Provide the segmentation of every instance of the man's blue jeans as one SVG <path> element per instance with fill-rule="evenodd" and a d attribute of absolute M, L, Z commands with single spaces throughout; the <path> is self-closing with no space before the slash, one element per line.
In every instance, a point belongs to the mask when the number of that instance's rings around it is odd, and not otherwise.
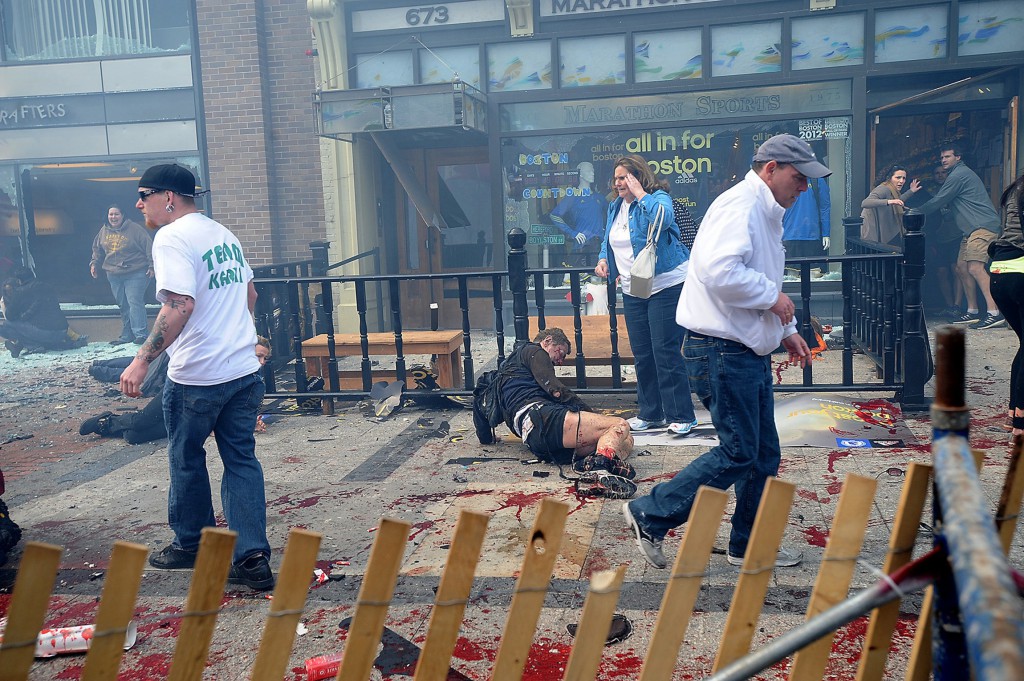
<path fill-rule="evenodd" d="M 169 524 L 175 535 L 174 545 L 187 550 L 197 550 L 203 527 L 216 526 L 204 443 L 213 431 L 224 468 L 221 489 L 222 505 L 229 529 L 238 533 L 233 560 L 237 563 L 254 554 L 270 555 L 270 547 L 266 535 L 266 507 L 263 470 L 255 455 L 255 428 L 257 413 L 265 392 L 265 387 L 259 372 L 221 384 L 209 386 L 182 385 L 167 379 L 164 386 L 163 407 L 169 442 L 170 483 L 168 499 Z"/>
<path fill-rule="evenodd" d="M 662 538 L 669 530 L 686 522 L 699 487 L 703 485 L 723 490 L 735 485 L 737 499 L 728 551 L 737 556 L 744 555 L 767 477 L 777 475 L 781 456 L 779 440 L 774 418 L 774 407 L 769 356 L 759 356 L 742 344 L 729 340 L 702 336 L 689 332 L 684 343 L 684 356 L 691 386 L 709 411 L 721 444 L 700 456 L 671 479 L 654 487 L 649 494 L 630 503 L 631 512 L 643 529 L 656 538 Z"/>
<path fill-rule="evenodd" d="M 149 281 L 145 271 L 138 271 L 126 274 L 107 272 L 108 280 L 114 297 L 120 310 L 122 324 L 121 339 L 129 341 L 139 338 L 148 337 L 147 320 L 144 297 Z"/>
<path fill-rule="evenodd" d="M 674 321 L 683 284 L 679 284 L 658 292 L 647 299 L 623 295 L 624 315 L 636 369 L 639 418 L 648 421 L 659 421 L 663 419 L 669 422 L 690 423 L 695 417 L 687 374 L 682 358 L 681 351 L 685 330 Z"/>

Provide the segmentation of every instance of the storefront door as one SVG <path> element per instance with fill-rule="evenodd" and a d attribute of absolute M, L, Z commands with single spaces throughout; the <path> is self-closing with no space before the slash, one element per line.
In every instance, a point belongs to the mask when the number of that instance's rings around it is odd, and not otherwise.
<path fill-rule="evenodd" d="M 425 221 L 402 186 L 396 188 L 400 269 L 401 274 L 445 274 L 494 270 L 501 259 L 493 244 L 501 242 L 491 221 L 490 194 L 490 167 L 484 146 L 471 148 L 419 149 L 406 151 L 406 160 L 425 189 L 431 205 L 439 217 L 434 225 Z M 461 329 L 462 317 L 457 280 L 452 279 L 430 279 L 403 284 L 403 326 L 407 328 L 431 328 L 430 303 L 437 303 L 439 308 L 439 327 Z M 493 308 L 490 280 L 480 279 L 469 282 L 470 322 L 474 328 L 493 328 Z"/>

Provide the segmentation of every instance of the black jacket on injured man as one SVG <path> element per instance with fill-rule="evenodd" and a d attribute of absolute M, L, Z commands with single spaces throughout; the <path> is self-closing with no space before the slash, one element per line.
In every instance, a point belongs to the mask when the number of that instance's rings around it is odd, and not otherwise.
<path fill-rule="evenodd" d="M 573 450 L 564 447 L 562 440 L 562 419 L 543 419 L 542 414 L 546 407 L 549 411 L 562 410 L 576 412 L 593 410 L 557 378 L 553 364 L 547 352 L 537 342 L 519 344 L 495 372 L 491 372 L 480 382 L 492 381 L 488 387 L 496 397 L 503 421 L 515 435 L 519 436 L 538 459 L 552 463 L 566 464 L 572 462 Z M 493 433 L 481 412 L 481 397 L 479 389 L 475 397 L 474 418 L 479 440 L 484 444 L 493 443 Z"/>

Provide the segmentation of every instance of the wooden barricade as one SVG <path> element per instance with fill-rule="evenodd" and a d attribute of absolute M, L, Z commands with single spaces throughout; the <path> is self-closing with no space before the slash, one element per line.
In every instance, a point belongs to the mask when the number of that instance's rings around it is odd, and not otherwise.
<path fill-rule="evenodd" d="M 640 674 L 640 681 L 671 680 L 728 498 L 725 492 L 702 487 L 695 502 L 668 581 Z M 534 638 L 564 532 L 569 507 L 552 500 L 543 500 L 533 522 L 490 679 L 520 679 Z M 791 484 L 771 478 L 766 485 L 714 663 L 716 670 L 747 654 L 754 636 L 795 491 Z M 364 681 L 370 677 L 405 552 L 410 524 L 386 517 L 380 523 L 361 585 L 336 678 L 348 681 Z M 489 519 L 484 515 L 462 510 L 443 572 L 415 673 L 416 681 L 439 681 L 447 677 Z M 223 595 L 235 539 L 233 531 L 207 527 L 203 535 L 168 678 L 184 680 L 201 679 Z M 284 677 L 321 539 L 320 535 L 300 529 L 291 530 L 251 678 L 262 681 Z M 61 555 L 60 547 L 30 542 L 25 548 L 8 613 L 8 623 L 0 649 L 0 681 L 27 680 Z M 116 680 L 124 642 L 148 551 L 145 547 L 119 542 L 114 547 L 98 611 L 95 635 L 86 659 L 83 678 L 92 681 Z M 859 558 L 876 486 L 875 479 L 847 476 L 807 613 L 809 619 L 846 599 L 855 563 Z M 626 569 L 624 565 L 593 575 L 563 679 L 583 681 L 596 678 Z M 909 561 L 929 484 L 931 467 L 912 463 L 906 478 L 883 569 L 887 572 Z M 857 678 L 882 678 L 898 605 L 895 601 L 872 612 Z M 999 530 L 1007 549 L 1024 493 L 1024 466 L 1019 466 L 1019 437 L 998 509 Z M 831 635 L 803 648 L 794 658 L 789 679 L 822 679 L 831 647 Z M 924 678 L 922 664 L 908 666 L 908 678 Z"/>

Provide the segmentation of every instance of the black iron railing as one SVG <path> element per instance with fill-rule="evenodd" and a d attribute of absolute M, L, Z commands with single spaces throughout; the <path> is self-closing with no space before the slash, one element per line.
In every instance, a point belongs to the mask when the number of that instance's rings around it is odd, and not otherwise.
<path fill-rule="evenodd" d="M 545 328 L 548 309 L 565 295 L 565 288 L 547 289 L 548 275 L 570 276 L 569 298 L 573 327 L 564 329 L 575 340 L 576 386 L 580 393 L 634 393 L 636 388 L 624 383 L 619 345 L 618 291 L 612 283 L 607 284 L 609 315 L 607 333 L 610 340 L 610 386 L 592 387 L 588 380 L 587 341 L 582 320 L 584 315 L 583 280 L 591 271 L 587 268 L 528 268 L 525 232 L 514 228 L 509 234 L 508 271 L 397 275 L 332 275 L 327 272 L 326 244 L 313 244 L 314 256 L 307 261 L 260 268 L 256 286 L 265 305 L 256 307 L 258 328 L 272 334 L 275 356 L 294 363 L 296 393 L 277 393 L 268 383 L 268 397 L 308 397 L 305 357 L 301 352 L 302 342 L 318 334 L 326 335 L 326 391 L 318 396 L 356 400 L 369 394 L 374 381 L 368 333 L 389 331 L 394 337 L 394 376 L 406 382 L 409 370 L 403 348 L 405 306 L 424 303 L 409 291 L 422 281 L 456 282 L 462 335 L 462 384 L 429 392 L 433 395 L 471 395 L 475 377 L 470 320 L 470 283 L 490 289 L 498 363 L 506 357 L 505 311 L 509 292 L 515 341 L 529 340 L 531 316 L 537 318 L 537 328 Z M 841 265 L 843 314 L 842 373 L 840 382 L 816 383 L 813 363 L 803 370 L 801 383 L 775 386 L 779 392 L 892 392 L 907 410 L 925 409 L 924 385 L 930 374 L 930 353 L 921 311 L 920 280 L 923 275 L 924 238 L 918 220 L 908 211 L 905 252 L 848 238 L 847 255 L 824 258 L 799 258 L 786 261 L 788 266 L 800 270 L 799 329 L 811 348 L 818 344 L 811 323 L 812 286 L 810 268 L 824 264 Z M 334 320 L 336 287 L 352 286 L 361 348 L 359 389 L 340 389 Z M 860 351 L 872 359 L 878 368 L 878 382 L 855 381 L 853 356 Z M 388 310 L 369 314 L 367 287 L 374 287 Z M 408 391 L 413 398 L 422 391 Z"/>

